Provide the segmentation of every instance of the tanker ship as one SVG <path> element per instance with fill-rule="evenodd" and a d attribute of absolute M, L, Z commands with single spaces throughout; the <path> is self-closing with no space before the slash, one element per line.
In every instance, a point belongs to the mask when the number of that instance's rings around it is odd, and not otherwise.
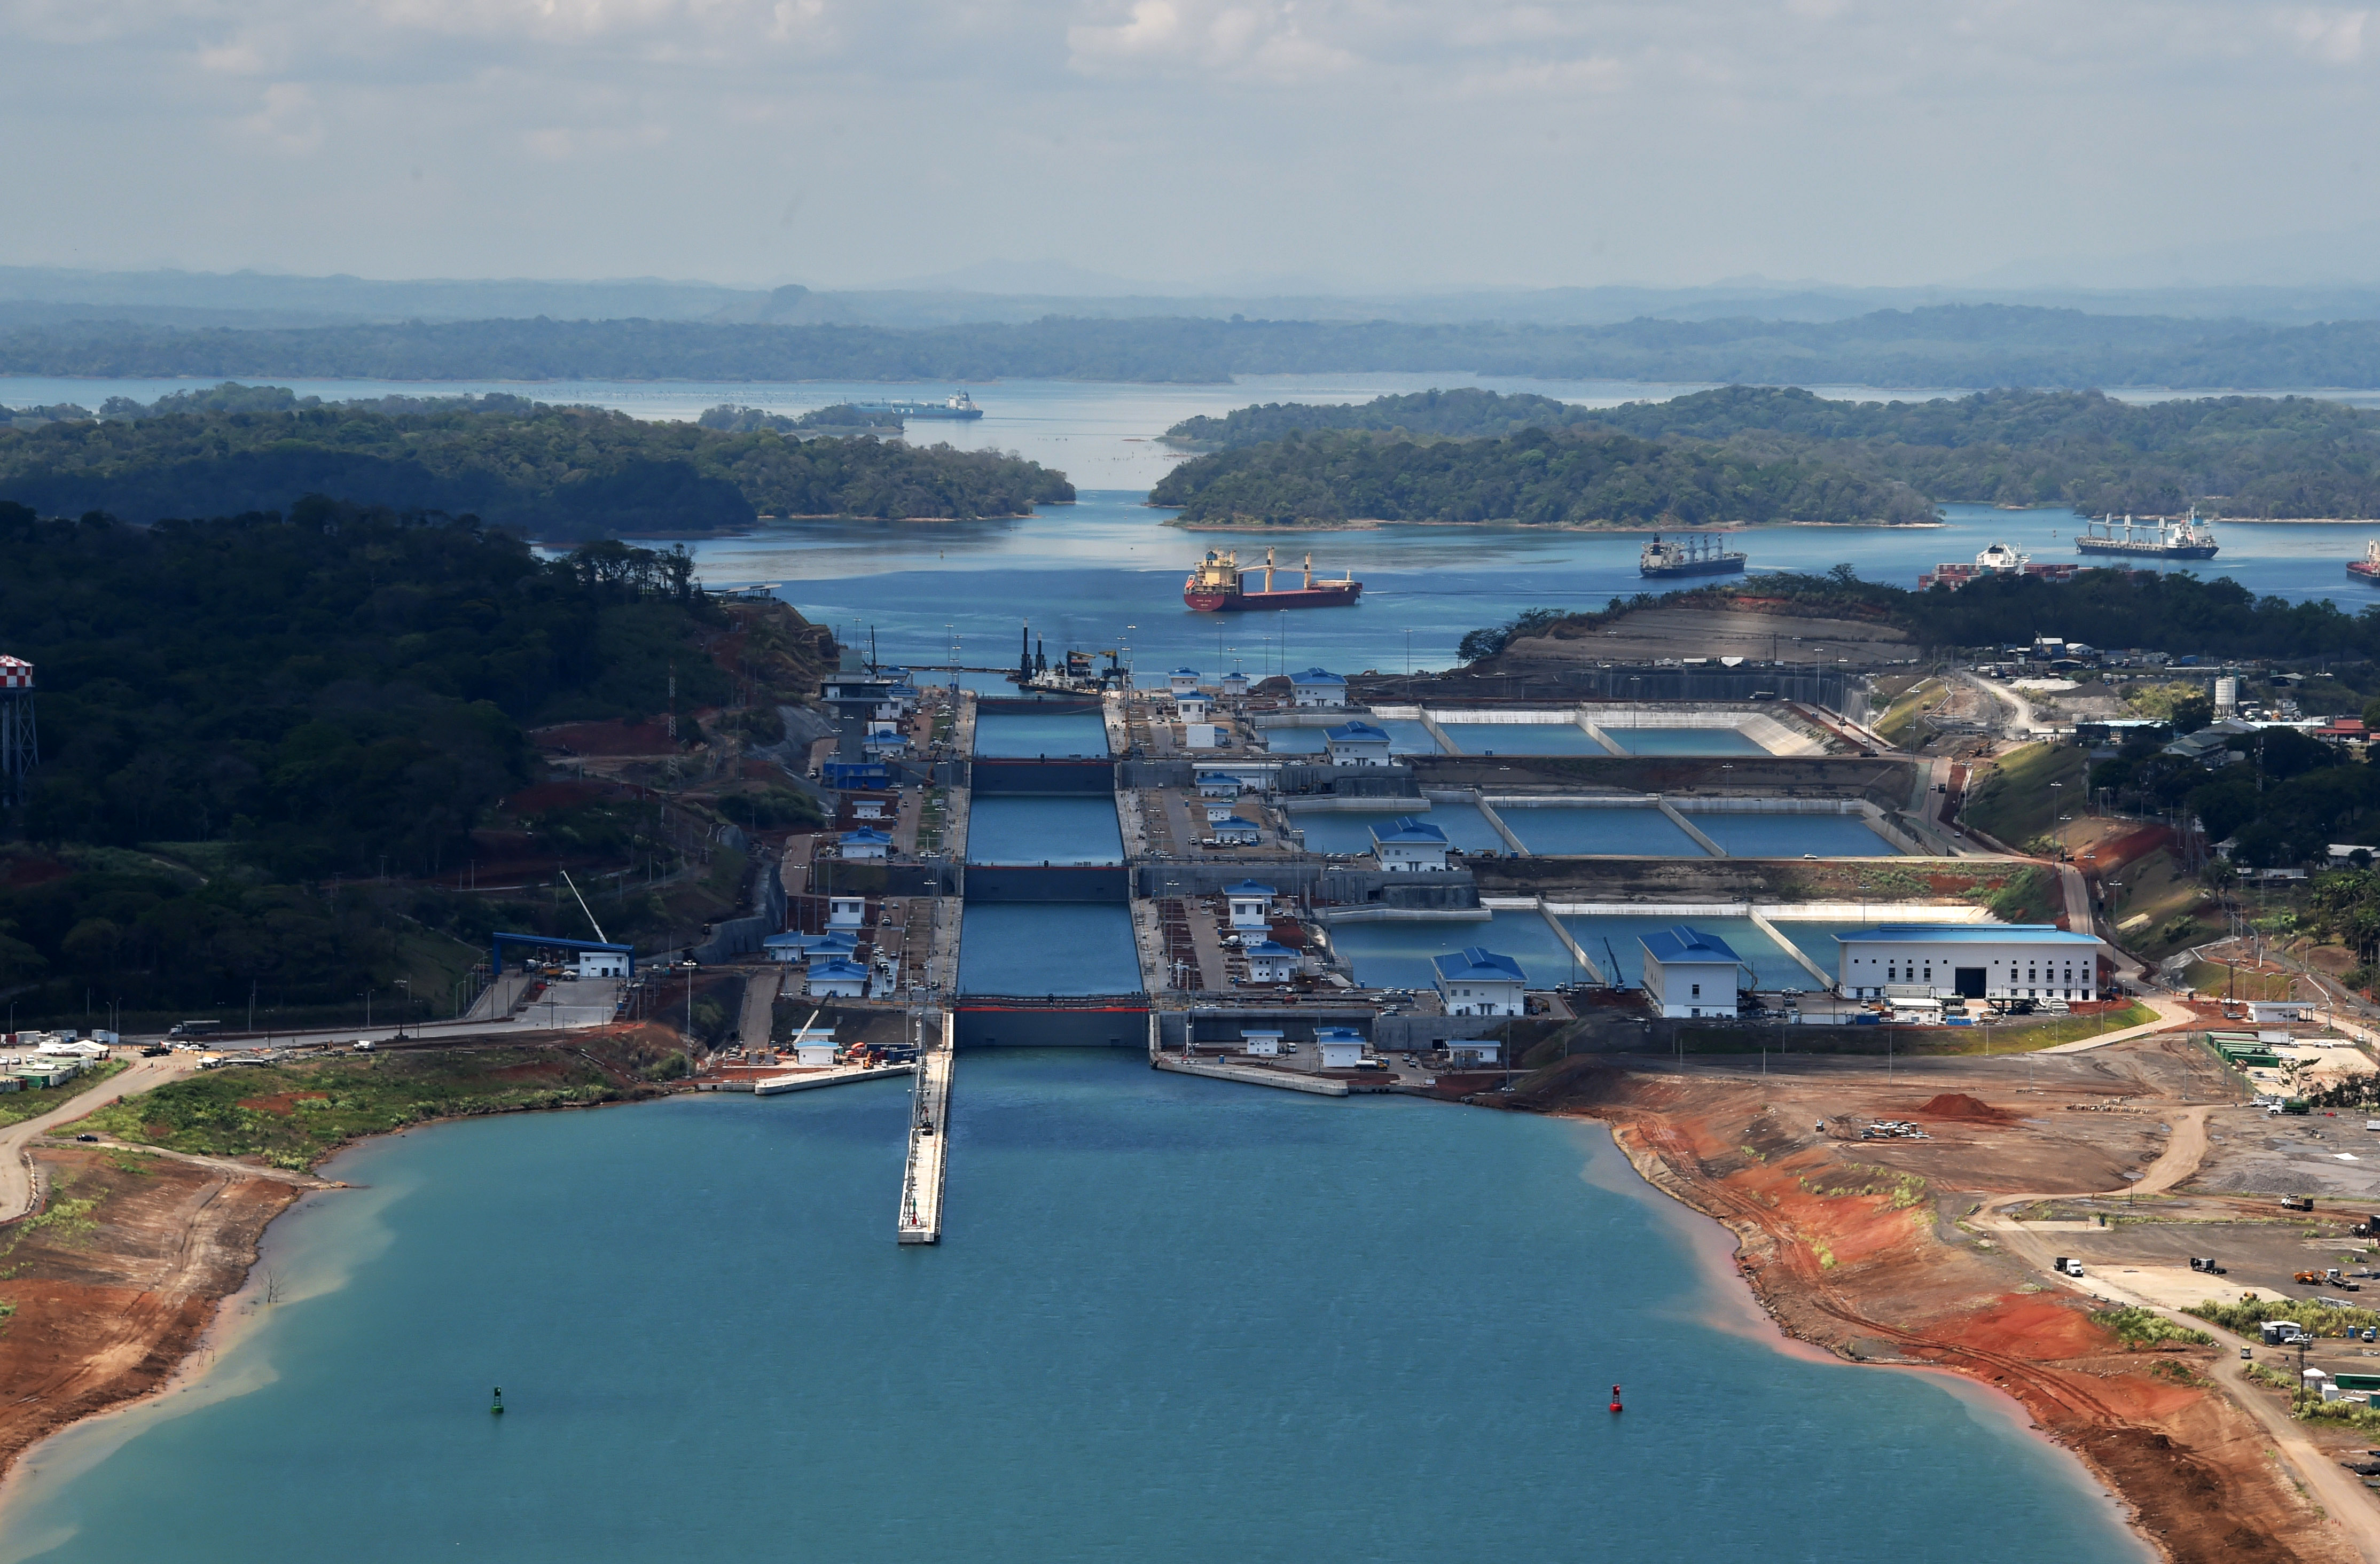
<path fill-rule="evenodd" d="M 1722 540 L 1716 535 L 1688 533 L 1679 541 L 1664 541 L 1658 534 L 1640 551 L 1640 574 L 1646 577 L 1661 578 L 1743 572 L 1748 560 L 1745 552 L 1725 550 Z"/>
<path fill-rule="evenodd" d="M 1316 580 L 1312 572 L 1310 552 L 1305 557 L 1301 586 L 1276 589 L 1273 584 L 1276 566 L 1270 548 L 1261 570 L 1262 588 L 1251 589 L 1247 581 L 1257 574 L 1258 566 L 1244 571 L 1238 566 L 1234 552 L 1209 550 L 1186 579 L 1183 600 L 1196 612 L 1232 612 L 1347 605 L 1357 602 L 1363 585 L 1350 575 L 1338 580 Z"/>

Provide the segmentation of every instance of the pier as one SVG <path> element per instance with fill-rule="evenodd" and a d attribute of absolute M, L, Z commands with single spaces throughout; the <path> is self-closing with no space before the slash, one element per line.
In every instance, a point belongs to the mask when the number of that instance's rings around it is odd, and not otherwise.
<path fill-rule="evenodd" d="M 921 1025 L 921 1039 L 898 1220 L 897 1240 L 900 1244 L 935 1244 L 940 1240 L 948 1138 L 947 1111 L 954 1066 L 955 1046 L 954 1015 L 945 1011 L 929 1013 Z"/>

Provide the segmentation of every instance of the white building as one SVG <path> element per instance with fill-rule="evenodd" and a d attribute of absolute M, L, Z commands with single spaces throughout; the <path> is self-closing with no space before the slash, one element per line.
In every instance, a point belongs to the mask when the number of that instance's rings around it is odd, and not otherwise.
<path fill-rule="evenodd" d="M 1449 869 L 1447 840 L 1443 830 L 1415 817 L 1398 817 L 1388 830 L 1372 826 L 1373 855 L 1380 869 L 1386 872 L 1442 872 Z"/>
<path fill-rule="evenodd" d="M 1293 706 L 1300 708 L 1342 708 L 1346 703 L 1346 682 L 1344 678 L 1315 666 L 1291 676 Z"/>
<path fill-rule="evenodd" d="M 804 991 L 810 997 L 866 998 L 869 980 L 868 970 L 857 963 L 847 959 L 837 958 L 813 961 L 808 964 Z"/>
<path fill-rule="evenodd" d="M 1478 1039 L 1475 1040 L 1450 1040 L 1443 1045 L 1450 1057 L 1450 1063 L 1457 1067 L 1496 1064 L 1500 1061 L 1500 1044 L 1494 1040 Z"/>
<path fill-rule="evenodd" d="M 1325 1027 L 1317 1029 L 1316 1038 L 1320 1058 L 1320 1068 L 1327 1070 L 1356 1069 L 1364 1062 L 1366 1046 L 1361 1034 L 1352 1028 Z"/>
<path fill-rule="evenodd" d="M 1186 668 L 1179 668 L 1171 672 L 1168 676 L 1170 691 L 1177 697 L 1196 690 L 1200 674 L 1196 670 Z"/>
<path fill-rule="evenodd" d="M 1888 988 L 1919 986 L 1942 998 L 2092 1000 L 2098 997 L 2097 964 L 2102 944 L 2095 937 L 2046 926 L 1985 925 L 1886 925 L 1840 935 L 1840 991 L 1852 998 L 1884 998 Z"/>
<path fill-rule="evenodd" d="M 805 1038 L 794 1048 L 796 1065 L 805 1068 L 832 1068 L 835 1062 L 836 1047 L 832 1039 L 813 1040 Z"/>
<path fill-rule="evenodd" d="M 1513 958 L 1475 947 L 1468 947 L 1459 953 L 1433 958 L 1434 984 L 1440 997 L 1443 1013 L 1451 1016 L 1517 1016 L 1524 1013 L 1525 974 Z"/>
<path fill-rule="evenodd" d="M 1289 983 L 1297 972 L 1302 961 L 1301 952 L 1268 939 L 1247 948 L 1245 952 L 1249 966 L 1249 981 L 1254 984 L 1273 985 Z"/>
<path fill-rule="evenodd" d="M 1257 1056 L 1279 1056 L 1284 1035 L 1283 1031 L 1266 1029 L 1244 1029 L 1241 1034 L 1244 1053 Z"/>
<path fill-rule="evenodd" d="M 1330 764 L 1335 767 L 1386 767 L 1393 764 L 1390 753 L 1390 736 L 1383 730 L 1360 720 L 1325 730 L 1325 744 Z"/>
<path fill-rule="evenodd" d="M 1269 930 L 1270 927 L 1270 905 L 1277 893 L 1276 888 L 1248 879 L 1225 889 L 1231 927 L 1236 931 Z"/>
<path fill-rule="evenodd" d="M 841 834 L 839 844 L 842 857 L 848 860 L 882 859 L 889 855 L 892 840 L 887 833 L 869 828 L 863 828 Z"/>
<path fill-rule="evenodd" d="M 1236 800 L 1245 787 L 1243 780 L 1234 775 L 1220 772 L 1208 772 L 1198 779 L 1198 792 L 1201 798 L 1211 799 Z"/>
<path fill-rule="evenodd" d="M 844 801 L 850 805 L 854 818 L 862 820 L 892 819 L 897 814 L 898 800 L 896 795 L 885 793 L 856 793 L 844 794 Z"/>
<path fill-rule="evenodd" d="M 1183 723 L 1184 744 L 1185 748 L 1196 750 L 1222 747 L 1226 745 L 1228 730 L 1224 725 L 1208 721 L 1190 721 Z"/>
<path fill-rule="evenodd" d="M 578 978 L 624 978 L 629 976 L 630 955 L 625 951 L 585 951 L 577 953 L 576 964 Z"/>
<path fill-rule="evenodd" d="M 1639 938 L 1644 952 L 1643 986 L 1661 1016 L 1675 1018 L 1736 1018 L 1740 958 L 1723 940 L 1683 924 Z"/>
<path fill-rule="evenodd" d="M 1211 833 L 1216 840 L 1247 845 L 1258 844 L 1262 838 L 1262 828 L 1256 822 L 1233 815 L 1212 824 Z"/>
<path fill-rule="evenodd" d="M 828 900 L 828 929 L 858 929 L 866 926 L 866 897 L 859 895 L 829 895 Z"/>
<path fill-rule="evenodd" d="M 1245 673 L 1236 671 L 1223 676 L 1220 682 L 1220 693 L 1226 697 L 1242 697 L 1248 694 L 1249 681 Z"/>
<path fill-rule="evenodd" d="M 1177 694 L 1174 698 L 1177 720 L 1186 724 L 1208 721 L 1211 709 L 1211 698 L 1204 693 L 1193 691 Z"/>
<path fill-rule="evenodd" d="M 1235 817 L 1237 806 L 1234 802 L 1220 799 L 1206 799 L 1201 802 L 1204 818 L 1210 826 Z"/>

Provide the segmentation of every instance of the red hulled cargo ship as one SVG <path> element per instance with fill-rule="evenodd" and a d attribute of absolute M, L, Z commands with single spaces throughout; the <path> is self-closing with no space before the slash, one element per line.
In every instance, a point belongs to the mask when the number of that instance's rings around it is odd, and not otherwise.
<path fill-rule="evenodd" d="M 1184 582 L 1184 601 L 1196 612 L 1230 612 L 1351 605 L 1359 600 L 1363 584 L 1349 576 L 1337 580 L 1315 580 L 1309 553 L 1305 557 L 1300 587 L 1276 589 L 1272 583 L 1277 569 L 1270 548 L 1261 568 L 1263 587 L 1252 590 L 1247 580 L 1257 574 L 1258 566 L 1244 571 L 1237 565 L 1235 552 L 1209 550 Z"/>
<path fill-rule="evenodd" d="M 2380 541 L 2368 542 L 2363 559 L 2349 562 L 2345 567 L 2348 572 L 2368 581 L 2380 582 Z"/>

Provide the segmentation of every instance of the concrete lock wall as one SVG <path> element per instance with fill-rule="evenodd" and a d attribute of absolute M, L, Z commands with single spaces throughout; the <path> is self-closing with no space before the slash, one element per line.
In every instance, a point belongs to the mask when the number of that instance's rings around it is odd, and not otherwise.
<path fill-rule="evenodd" d="M 994 697 L 978 695 L 974 702 L 978 712 L 983 715 L 1098 715 L 1103 711 L 1103 703 L 1097 696 L 1041 697 Z"/>
<path fill-rule="evenodd" d="M 1325 765 L 1282 763 L 1275 779 L 1275 790 L 1284 795 L 1325 794 L 1342 798 L 1405 799 L 1420 797 L 1416 775 L 1402 757 L 1388 767 L 1335 767 Z"/>

